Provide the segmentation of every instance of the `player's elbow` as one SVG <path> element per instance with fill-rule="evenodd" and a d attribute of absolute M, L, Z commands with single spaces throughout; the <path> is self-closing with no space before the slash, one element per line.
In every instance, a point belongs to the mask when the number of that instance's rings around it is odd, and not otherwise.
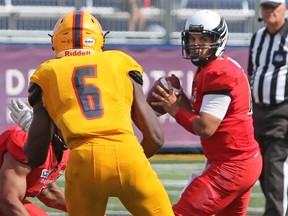
<path fill-rule="evenodd" d="M 207 138 L 213 135 L 214 134 L 212 134 L 207 131 L 200 131 L 196 133 L 194 134 L 196 134 L 202 138 Z"/>
<path fill-rule="evenodd" d="M 45 162 L 46 158 L 43 158 L 39 157 L 35 154 L 33 155 L 25 153 L 27 157 L 28 161 L 28 165 L 33 168 L 39 167 L 40 166 Z"/>
<path fill-rule="evenodd" d="M 48 155 L 37 154 L 25 145 L 24 148 L 24 153 L 26 156 L 28 161 L 28 165 L 33 168 L 38 167 L 43 164 L 46 160 L 46 156 Z"/>
<path fill-rule="evenodd" d="M 35 168 L 41 166 L 45 161 L 45 159 L 41 159 L 34 157 L 28 157 L 28 165 L 33 168 Z"/>
<path fill-rule="evenodd" d="M 218 118 L 214 117 L 211 115 L 203 114 L 202 112 L 202 116 L 200 118 L 196 118 L 194 122 L 193 123 L 193 131 L 194 133 L 202 138 L 206 138 L 210 137 L 215 133 L 221 122 L 222 121 Z"/>
<path fill-rule="evenodd" d="M 154 133 L 150 135 L 152 136 L 147 137 L 143 137 L 143 139 L 141 143 L 142 146 L 145 154 L 147 158 L 149 158 L 156 154 L 161 148 L 164 144 L 164 135 L 161 133 Z"/>
<path fill-rule="evenodd" d="M 207 138 L 211 136 L 215 133 L 216 129 L 214 128 L 208 127 L 202 126 L 204 127 L 200 127 L 194 128 L 194 133 L 202 138 Z"/>
<path fill-rule="evenodd" d="M 159 147 L 159 150 L 164 144 L 164 134 L 162 130 L 159 130 L 151 134 L 151 139 L 154 144 L 154 145 Z"/>

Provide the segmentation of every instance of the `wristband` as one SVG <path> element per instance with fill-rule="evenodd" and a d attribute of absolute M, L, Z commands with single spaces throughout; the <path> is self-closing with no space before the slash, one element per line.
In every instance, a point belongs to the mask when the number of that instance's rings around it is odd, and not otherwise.
<path fill-rule="evenodd" d="M 195 134 L 193 130 L 193 122 L 196 116 L 196 115 L 189 111 L 182 108 L 179 108 L 176 113 L 175 118 L 178 124 L 179 124 L 183 127 L 188 131 L 194 134 Z"/>

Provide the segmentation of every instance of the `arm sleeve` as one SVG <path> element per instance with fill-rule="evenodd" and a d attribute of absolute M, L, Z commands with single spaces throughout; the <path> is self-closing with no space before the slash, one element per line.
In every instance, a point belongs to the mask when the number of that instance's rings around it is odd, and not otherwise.
<path fill-rule="evenodd" d="M 33 107 L 35 103 L 38 99 L 39 98 L 41 98 L 41 89 L 39 85 L 35 83 L 31 83 L 29 84 L 28 93 L 29 93 L 28 98 L 29 104 Z"/>
<path fill-rule="evenodd" d="M 247 73 L 250 77 L 251 76 L 253 75 L 253 68 L 252 53 L 252 49 L 254 45 L 255 41 L 255 38 L 256 34 L 254 34 L 251 40 L 249 48 L 248 62 Z"/>
<path fill-rule="evenodd" d="M 221 120 L 223 120 L 226 114 L 231 101 L 231 97 L 227 95 L 215 94 L 206 94 L 208 95 L 204 95 L 203 100 L 201 107 L 200 112 L 204 112 L 212 115 L 220 119 Z"/>
<path fill-rule="evenodd" d="M 119 57 L 122 58 L 121 64 L 119 64 L 119 70 L 121 71 L 125 71 L 127 74 L 128 77 L 130 71 L 136 71 L 142 75 L 143 75 L 143 69 L 137 61 L 127 54 L 123 52 L 119 51 L 118 50 Z"/>

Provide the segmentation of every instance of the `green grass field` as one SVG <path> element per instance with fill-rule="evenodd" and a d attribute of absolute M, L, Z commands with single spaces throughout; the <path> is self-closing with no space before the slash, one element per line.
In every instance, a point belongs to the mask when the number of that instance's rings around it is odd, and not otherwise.
<path fill-rule="evenodd" d="M 172 204 L 176 203 L 183 188 L 186 184 L 188 179 L 192 172 L 197 173 L 201 171 L 203 167 L 204 158 L 203 155 L 192 154 L 186 155 L 163 155 L 159 154 L 161 155 L 156 155 L 150 160 L 153 167 L 158 174 L 169 195 Z M 247 214 L 252 215 L 262 214 L 264 209 L 264 198 L 260 188 L 258 181 L 254 186 Z M 118 200 L 117 198 L 110 198 L 107 209 L 107 215 L 114 215 L 112 216 L 121 215 L 129 215 L 129 214 Z M 49 208 L 45 206 L 40 202 L 36 199 L 30 199 L 48 212 L 49 212 L 49 215 L 54 216 L 58 215 L 65 216 L 62 212 Z M 62 187 L 64 187 L 65 180 L 63 176 L 56 181 Z"/>

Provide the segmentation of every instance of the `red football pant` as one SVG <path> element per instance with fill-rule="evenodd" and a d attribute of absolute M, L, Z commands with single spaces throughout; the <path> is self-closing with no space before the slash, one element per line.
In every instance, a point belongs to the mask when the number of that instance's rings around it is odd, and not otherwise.
<path fill-rule="evenodd" d="M 194 179 L 187 187 L 184 191 L 178 203 L 173 206 L 175 216 L 210 216 L 214 214 L 217 216 L 246 216 L 246 213 L 253 185 L 257 181 L 262 169 L 262 158 L 260 153 L 256 153 L 258 154 L 247 160 L 242 161 L 222 162 L 212 162 L 207 170 L 200 176 Z"/>

